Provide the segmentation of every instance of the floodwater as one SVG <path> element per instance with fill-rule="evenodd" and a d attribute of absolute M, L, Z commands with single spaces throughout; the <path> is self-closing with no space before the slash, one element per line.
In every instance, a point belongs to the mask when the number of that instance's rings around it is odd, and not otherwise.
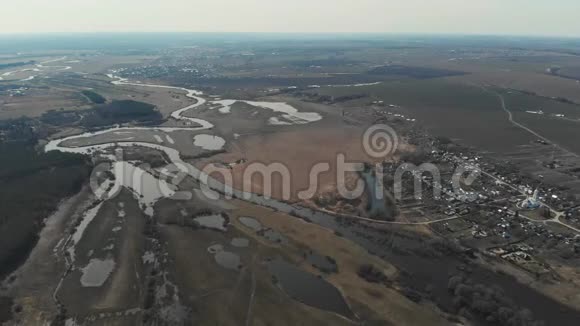
<path fill-rule="evenodd" d="M 194 221 L 198 223 L 202 226 L 208 228 L 217 230 L 222 231 L 227 231 L 227 227 L 226 226 L 227 222 L 225 218 L 220 214 L 216 214 L 212 215 L 201 216 L 194 218 Z"/>
<path fill-rule="evenodd" d="M 220 150 L 224 147 L 225 143 L 224 139 L 218 136 L 209 135 L 205 134 L 202 134 L 194 136 L 194 145 L 202 148 L 206 150 Z"/>
<path fill-rule="evenodd" d="M 288 244 L 288 239 L 283 235 L 281 233 L 269 228 L 264 228 L 260 222 L 254 218 L 250 217 L 239 217 L 238 220 L 245 226 L 257 232 L 257 234 L 263 237 L 272 242 L 282 244 Z"/>
<path fill-rule="evenodd" d="M 331 257 L 325 256 L 313 251 L 309 251 L 311 252 L 306 253 L 306 258 L 309 264 L 310 264 L 317 269 L 324 273 L 338 273 L 338 267 L 335 261 Z"/>
<path fill-rule="evenodd" d="M 103 260 L 99 259 L 91 259 L 88 265 L 82 269 L 82 275 L 80 281 L 83 287 L 99 287 L 104 284 L 115 267 L 115 263 L 113 259 L 107 259 Z"/>
<path fill-rule="evenodd" d="M 268 124 L 278 125 L 305 124 L 321 120 L 322 116 L 315 112 L 300 112 L 290 104 L 282 102 L 270 102 L 252 101 L 234 100 L 228 99 L 226 100 L 212 101 L 211 104 L 217 104 L 219 109 L 218 109 L 220 113 L 227 114 L 231 112 L 231 106 L 238 102 L 264 109 L 268 109 L 278 113 L 282 113 L 281 118 L 285 120 L 278 118 L 270 119 Z"/>
<path fill-rule="evenodd" d="M 239 270 L 241 267 L 241 260 L 239 255 L 232 252 L 226 251 L 220 251 L 216 253 L 214 257 L 216 262 L 221 266 L 228 269 L 235 270 Z"/>
<path fill-rule="evenodd" d="M 97 215 L 103 203 L 100 203 L 94 207 L 87 210 L 84 214 L 80 224 L 76 228 L 76 229 L 71 238 L 72 246 L 67 250 L 72 261 L 76 260 L 75 259 L 75 246 L 79 243 L 82 238 L 85 231 L 88 226 L 94 219 Z"/>
<path fill-rule="evenodd" d="M 151 216 L 153 213 L 153 206 L 159 199 L 173 196 L 175 193 L 175 187 L 162 180 L 158 179 L 149 172 L 122 160 L 121 162 L 114 162 L 115 185 L 111 191 L 111 194 L 116 194 L 124 187 L 132 190 L 140 205 L 146 207 L 145 213 Z"/>
<path fill-rule="evenodd" d="M 231 241 L 231 245 L 235 247 L 241 248 L 248 247 L 250 242 L 249 239 L 245 238 L 233 238 Z"/>
<path fill-rule="evenodd" d="M 280 120 L 278 117 L 271 117 L 268 122 L 271 125 L 291 125 L 291 123 L 289 122 Z"/>
<path fill-rule="evenodd" d="M 320 278 L 315 275 L 302 270 L 295 266 L 281 259 L 275 259 L 267 263 L 270 273 L 274 275 L 281 288 L 292 298 L 305 304 L 320 309 L 336 313 L 344 316 L 348 318 L 353 318 L 353 314 L 339 290 L 324 279 Z"/>
<path fill-rule="evenodd" d="M 267 102 L 247 101 L 243 101 L 246 103 L 254 106 L 272 110 L 272 111 L 277 112 L 283 113 L 282 117 L 287 120 L 293 123 L 298 124 L 306 124 L 312 122 L 318 121 L 322 119 L 321 115 L 315 112 L 300 112 L 295 108 L 287 103 L 279 102 Z"/>
<path fill-rule="evenodd" d="M 249 217 L 239 217 L 238 220 L 245 226 L 249 228 L 255 230 L 253 231 L 258 231 L 262 230 L 262 227 L 261 223 L 257 220 L 253 218 Z"/>
<path fill-rule="evenodd" d="M 81 240 L 84 233 L 87 227 L 92 221 L 96 216 L 102 205 L 102 203 L 99 203 L 99 204 L 91 208 L 84 213 L 81 223 L 78 225 L 72 237 L 72 241 L 76 244 Z"/>
<path fill-rule="evenodd" d="M 262 232 L 259 232 L 260 235 L 264 237 L 268 240 L 272 242 L 282 244 L 286 244 L 288 243 L 288 239 L 283 235 L 281 233 L 271 229 L 268 229 Z"/>
<path fill-rule="evenodd" d="M 207 248 L 207 250 L 209 253 L 214 255 L 214 258 L 217 264 L 227 269 L 234 270 L 238 270 L 242 268 L 241 259 L 238 254 L 224 250 L 223 245 L 219 244 L 215 244 Z"/>
<path fill-rule="evenodd" d="M 217 101 L 212 101 L 212 104 L 216 104 L 219 105 L 218 110 L 219 112 L 223 114 L 227 114 L 231 112 L 231 106 L 237 101 L 233 100 L 215 100 Z"/>
<path fill-rule="evenodd" d="M 377 194 L 377 189 L 381 189 L 382 185 L 378 181 L 375 175 L 373 175 L 372 170 L 362 173 L 363 177 L 364 177 L 367 189 L 368 199 L 370 202 L 369 214 L 372 216 L 375 215 L 387 215 L 386 206 L 386 199 L 384 194 Z"/>

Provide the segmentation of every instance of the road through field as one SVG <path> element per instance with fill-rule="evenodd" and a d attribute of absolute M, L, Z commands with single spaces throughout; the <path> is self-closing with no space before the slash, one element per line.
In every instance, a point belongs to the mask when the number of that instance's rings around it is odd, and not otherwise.
<path fill-rule="evenodd" d="M 559 149 L 575 157 L 580 157 L 580 155 L 562 147 L 555 142 L 543 136 L 537 132 L 531 129 L 516 121 L 515 120 L 512 113 L 507 106 L 505 99 L 501 94 L 494 92 L 500 100 L 502 108 L 508 115 L 508 121 L 515 126 L 529 133 L 545 142 L 550 144 Z"/>

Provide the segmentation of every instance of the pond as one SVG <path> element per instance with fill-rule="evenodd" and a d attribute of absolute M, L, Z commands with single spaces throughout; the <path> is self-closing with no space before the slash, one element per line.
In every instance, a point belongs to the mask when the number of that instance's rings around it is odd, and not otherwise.
<path fill-rule="evenodd" d="M 103 285 L 106 281 L 113 270 L 115 266 L 115 261 L 112 259 L 107 259 L 103 260 L 99 259 L 91 259 L 88 265 L 82 269 L 82 275 L 80 281 L 83 287 L 99 287 Z"/>
<path fill-rule="evenodd" d="M 214 258 L 217 264 L 227 269 L 238 270 L 242 268 L 241 259 L 239 255 L 235 253 L 228 251 L 224 249 L 223 245 L 219 244 L 215 244 L 207 248 L 209 253 L 214 255 Z"/>
<path fill-rule="evenodd" d="M 221 231 L 227 231 L 227 220 L 220 214 L 215 214 L 213 215 L 208 215 L 195 217 L 193 220 L 199 224 L 203 227 L 204 227 Z"/>
<path fill-rule="evenodd" d="M 279 285 L 290 297 L 307 305 L 320 309 L 336 313 L 353 320 L 354 315 L 339 290 L 330 283 L 323 279 L 315 275 L 302 270 L 295 266 L 279 258 L 267 262 L 270 273 L 275 277 Z"/>
<path fill-rule="evenodd" d="M 329 274 L 338 272 L 338 267 L 334 259 L 328 256 L 325 256 L 313 251 L 308 251 L 310 252 L 305 253 L 306 259 L 313 267 L 321 271 L 321 272 Z"/>

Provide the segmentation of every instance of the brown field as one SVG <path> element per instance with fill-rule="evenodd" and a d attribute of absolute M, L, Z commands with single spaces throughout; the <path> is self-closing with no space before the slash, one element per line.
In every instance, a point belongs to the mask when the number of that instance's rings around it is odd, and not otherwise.
<path fill-rule="evenodd" d="M 246 169 L 251 163 L 261 163 L 267 165 L 274 163 L 281 163 L 287 167 L 291 176 L 291 188 L 292 200 L 297 200 L 297 192 L 308 189 L 310 172 L 313 166 L 318 163 L 329 163 L 330 171 L 319 174 L 319 192 L 335 189 L 337 180 L 337 155 L 342 153 L 346 155 L 345 162 L 366 162 L 372 160 L 364 151 L 361 142 L 363 129 L 346 125 L 340 128 L 334 127 L 323 127 L 276 132 L 278 133 L 244 136 L 230 145 L 227 153 L 221 154 L 196 162 L 197 167 L 203 167 L 210 163 L 231 162 L 241 159 L 247 159 L 246 163 L 235 166 L 231 171 L 233 175 L 234 187 L 238 189 L 246 188 L 259 193 L 263 191 L 264 182 L 258 177 L 244 180 L 243 176 Z M 274 198 L 281 198 L 283 194 L 282 180 L 278 177 L 273 177 L 272 194 Z"/>
<path fill-rule="evenodd" d="M 90 107 L 88 101 L 76 91 L 73 89 L 54 89 L 34 88 L 27 91 L 25 96 L 19 97 L 0 96 L 0 119 L 10 119 L 19 118 L 23 116 L 32 117 L 38 117 L 47 111 L 52 110 L 56 110 L 62 108 L 76 110 L 82 110 Z"/>

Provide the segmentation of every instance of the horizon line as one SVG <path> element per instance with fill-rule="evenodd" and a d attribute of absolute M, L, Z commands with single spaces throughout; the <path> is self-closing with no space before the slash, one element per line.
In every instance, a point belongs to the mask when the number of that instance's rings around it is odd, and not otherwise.
<path fill-rule="evenodd" d="M 123 34 L 188 34 L 229 35 L 289 35 L 312 36 L 365 36 L 418 36 L 441 37 L 490 37 L 507 38 L 511 37 L 532 38 L 553 38 L 580 39 L 580 35 L 546 34 L 513 34 L 507 33 L 503 34 L 493 33 L 464 33 L 442 32 L 347 32 L 343 31 L 329 32 L 320 31 L 308 32 L 274 31 L 270 32 L 258 31 L 131 31 L 54 31 L 44 32 L 40 31 L 36 32 L 4 32 L 0 31 L 0 37 L 9 36 L 33 36 L 56 35 L 62 36 L 67 35 L 90 35 Z"/>

